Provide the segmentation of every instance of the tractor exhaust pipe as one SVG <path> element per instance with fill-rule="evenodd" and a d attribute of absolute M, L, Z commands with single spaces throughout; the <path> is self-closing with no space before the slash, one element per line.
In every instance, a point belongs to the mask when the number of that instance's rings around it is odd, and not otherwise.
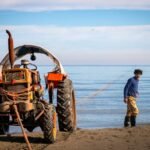
<path fill-rule="evenodd" d="M 6 34 L 7 33 L 9 38 L 8 39 L 8 44 L 9 54 L 9 58 L 11 66 L 11 68 L 13 68 L 15 56 L 14 53 L 14 45 L 12 36 L 9 30 L 6 30 Z"/>

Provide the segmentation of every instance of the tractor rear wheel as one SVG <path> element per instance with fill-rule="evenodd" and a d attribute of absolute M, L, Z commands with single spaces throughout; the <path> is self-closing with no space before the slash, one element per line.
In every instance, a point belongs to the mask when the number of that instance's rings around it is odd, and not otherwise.
<path fill-rule="evenodd" d="M 9 120 L 9 116 L 0 116 L 0 135 L 4 135 L 9 132 L 9 124 L 8 126 Z M 2 115 L 1 113 L 0 115 Z"/>
<path fill-rule="evenodd" d="M 44 103 L 45 107 L 45 111 L 43 115 L 40 118 L 40 126 L 44 134 L 44 138 L 46 143 L 54 143 L 56 140 L 56 135 L 57 131 L 56 122 L 57 118 L 56 120 L 57 115 L 56 117 L 56 111 L 54 106 L 53 105 L 49 105 L 46 103 Z"/>
<path fill-rule="evenodd" d="M 76 130 L 76 111 L 75 96 L 73 87 L 72 82 L 70 79 L 65 79 L 65 80 L 58 83 L 57 96 L 57 111 L 58 117 L 59 129 L 60 131 L 71 132 L 75 130 Z"/>

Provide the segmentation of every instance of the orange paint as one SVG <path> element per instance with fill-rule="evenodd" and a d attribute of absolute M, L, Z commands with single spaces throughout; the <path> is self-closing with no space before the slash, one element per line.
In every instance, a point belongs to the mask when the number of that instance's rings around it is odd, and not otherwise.
<path fill-rule="evenodd" d="M 62 81 L 64 76 L 63 74 L 53 73 L 49 73 L 48 76 L 48 81 Z"/>

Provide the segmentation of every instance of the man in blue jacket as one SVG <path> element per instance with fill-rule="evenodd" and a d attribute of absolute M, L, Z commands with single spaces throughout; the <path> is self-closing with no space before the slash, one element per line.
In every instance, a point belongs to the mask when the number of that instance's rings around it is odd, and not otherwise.
<path fill-rule="evenodd" d="M 125 86 L 124 91 L 124 101 L 127 105 L 127 111 L 124 122 L 124 126 L 127 127 L 131 124 L 132 127 L 136 126 L 136 117 L 139 112 L 138 108 L 136 104 L 136 99 L 139 95 L 138 88 L 139 81 L 142 74 L 143 73 L 142 70 L 138 69 L 137 68 L 134 72 L 134 77 L 130 78 Z"/>

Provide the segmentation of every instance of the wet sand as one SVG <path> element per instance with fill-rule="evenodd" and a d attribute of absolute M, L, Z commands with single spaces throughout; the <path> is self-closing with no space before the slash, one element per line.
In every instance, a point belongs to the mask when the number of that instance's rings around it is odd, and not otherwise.
<path fill-rule="evenodd" d="M 57 140 L 55 144 L 47 144 L 43 143 L 42 134 L 43 133 L 38 132 L 28 133 L 29 139 L 31 143 L 33 150 L 150 150 L 150 125 L 144 125 L 133 128 L 125 128 L 103 129 L 99 129 L 89 130 L 79 129 L 75 132 L 71 134 L 69 133 L 58 132 Z M 12 134 L 8 136 L 0 136 L 0 150 L 26 150 L 27 148 L 23 138 L 21 134 Z"/>

